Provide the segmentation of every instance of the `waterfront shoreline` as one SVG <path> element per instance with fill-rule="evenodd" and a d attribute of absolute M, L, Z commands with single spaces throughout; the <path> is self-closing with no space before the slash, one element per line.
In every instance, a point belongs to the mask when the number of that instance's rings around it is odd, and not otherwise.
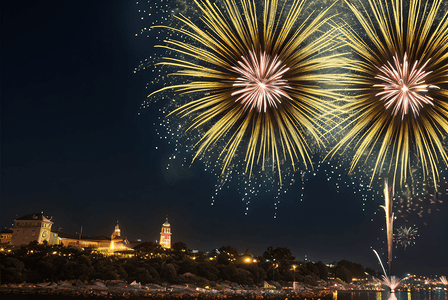
<path fill-rule="evenodd" d="M 264 290 L 261 288 L 247 290 L 229 291 L 223 291 L 209 290 L 191 287 L 183 289 L 170 289 L 160 290 L 130 286 L 129 285 L 118 287 L 105 287 L 93 285 L 75 286 L 71 286 L 64 284 L 50 284 L 49 285 L 41 284 L 27 284 L 26 286 L 8 285 L 0 286 L 0 294 L 3 299 L 15 299 L 15 296 L 22 296 L 23 299 L 31 299 L 25 296 L 35 296 L 44 299 L 57 299 L 57 297 L 63 297 L 69 299 L 172 299 L 194 300 L 209 299 L 225 299 L 230 300 L 235 299 L 245 299 L 249 300 L 262 299 L 283 299 L 287 298 L 292 299 L 329 300 L 333 299 L 333 292 L 322 290 L 296 292 L 281 290 Z"/>

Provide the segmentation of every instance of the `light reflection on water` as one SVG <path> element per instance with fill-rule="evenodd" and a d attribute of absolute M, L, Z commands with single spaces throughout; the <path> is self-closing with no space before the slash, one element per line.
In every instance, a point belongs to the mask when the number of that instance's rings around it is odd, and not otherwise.
<path fill-rule="evenodd" d="M 396 299 L 392 297 L 392 299 L 403 300 L 448 300 L 448 292 L 443 290 L 436 290 L 434 291 L 408 292 L 396 292 L 395 295 Z M 389 300 L 391 295 L 389 291 L 380 292 L 368 291 L 353 292 L 349 291 L 339 291 L 337 295 L 337 300 Z"/>

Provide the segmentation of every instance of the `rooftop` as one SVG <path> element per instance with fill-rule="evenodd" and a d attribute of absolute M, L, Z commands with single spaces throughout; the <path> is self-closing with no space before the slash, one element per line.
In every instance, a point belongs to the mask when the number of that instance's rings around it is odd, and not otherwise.
<path fill-rule="evenodd" d="M 33 213 L 35 214 L 31 214 L 20 217 L 15 219 L 16 220 L 37 220 L 42 221 L 51 222 L 51 218 L 46 217 L 42 214 L 44 213 Z"/>

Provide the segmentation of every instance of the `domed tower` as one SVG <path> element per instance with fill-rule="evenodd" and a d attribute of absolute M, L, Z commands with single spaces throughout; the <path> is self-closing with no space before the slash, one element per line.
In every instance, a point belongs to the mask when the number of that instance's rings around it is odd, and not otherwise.
<path fill-rule="evenodd" d="M 112 233 L 111 238 L 109 249 L 109 252 L 112 253 L 120 249 L 117 247 L 117 243 L 118 244 L 124 240 L 121 237 L 121 230 L 120 230 L 118 221 L 117 219 L 117 223 L 115 226 L 114 232 Z"/>
<path fill-rule="evenodd" d="M 117 223 L 115 227 L 114 231 L 111 236 L 111 240 L 116 240 L 114 239 L 121 240 L 121 231 L 119 227 L 119 223 L 117 219 Z"/>
<path fill-rule="evenodd" d="M 170 225 L 168 222 L 168 218 L 166 218 L 166 222 L 164 223 L 163 223 L 160 235 L 160 245 L 165 248 L 171 248 L 171 230 Z"/>

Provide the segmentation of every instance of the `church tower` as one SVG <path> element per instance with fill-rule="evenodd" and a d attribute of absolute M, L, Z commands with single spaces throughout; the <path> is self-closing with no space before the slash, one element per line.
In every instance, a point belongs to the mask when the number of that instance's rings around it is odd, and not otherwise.
<path fill-rule="evenodd" d="M 160 245 L 163 247 L 168 249 L 171 248 L 171 232 L 170 225 L 168 222 L 168 218 L 166 218 L 166 222 L 164 223 L 163 223 L 160 235 Z"/>
<path fill-rule="evenodd" d="M 121 230 L 120 230 L 118 221 L 117 219 L 117 223 L 115 226 L 114 232 L 112 233 L 111 238 L 109 249 L 109 252 L 112 253 L 118 250 L 122 250 L 119 245 L 123 240 L 121 237 Z"/>
<path fill-rule="evenodd" d="M 116 239 L 121 240 L 121 229 L 120 231 L 118 220 L 116 225 L 115 228 L 115 229 L 111 236 L 111 240 L 112 240 Z"/>

